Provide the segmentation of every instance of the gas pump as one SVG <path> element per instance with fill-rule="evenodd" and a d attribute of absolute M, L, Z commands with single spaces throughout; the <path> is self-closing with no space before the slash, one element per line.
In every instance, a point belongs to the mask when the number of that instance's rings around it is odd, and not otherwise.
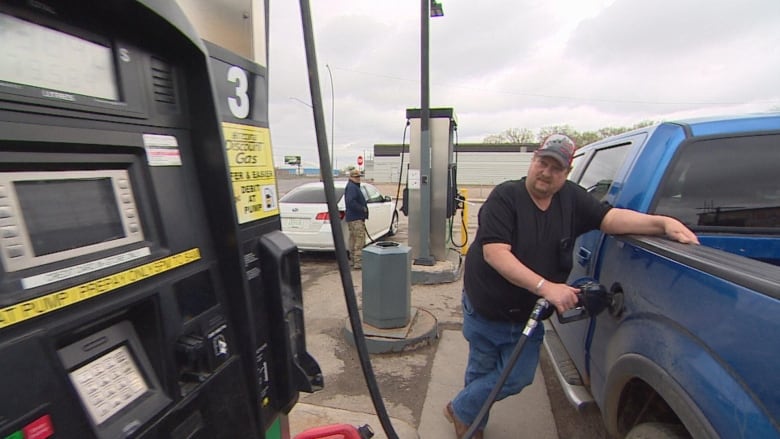
<path fill-rule="evenodd" d="M 238 215 L 224 134 L 205 47 L 175 2 L 147 0 L 81 3 L 68 1 L 4 2 L 0 7 L 0 60 L 0 220 L 0 384 L 5 392 L 0 404 L 0 437 L 145 438 L 224 438 L 283 437 L 277 417 L 295 402 L 298 389 L 316 387 L 318 367 L 306 353 L 300 325 L 302 308 L 278 295 L 284 288 L 294 300 L 296 263 L 286 242 L 277 238 L 278 220 L 273 209 L 273 183 L 259 185 L 261 202 L 248 206 L 250 217 Z"/>
<path fill-rule="evenodd" d="M 238 228 L 238 242 L 224 241 L 226 252 L 240 251 L 240 264 L 231 263 L 236 258 L 226 258 L 221 261 L 231 273 L 232 287 L 227 290 L 230 301 L 241 305 L 232 308 L 233 319 L 246 342 L 240 346 L 248 381 L 254 388 L 253 407 L 262 432 L 275 422 L 278 415 L 288 413 L 297 400 L 298 391 L 312 392 L 323 388 L 323 378 L 319 365 L 306 351 L 299 255 L 295 245 L 281 230 L 268 119 L 267 96 L 267 69 L 216 44 L 206 42 L 224 140 L 224 154 L 215 154 L 206 171 L 218 178 L 228 170 L 232 192 L 229 197 L 218 197 L 225 204 L 212 212 L 212 220 L 222 228 Z M 235 216 L 215 214 L 233 208 Z"/>
<path fill-rule="evenodd" d="M 430 178 L 431 194 L 430 205 L 425 206 L 421 204 L 420 188 L 421 141 L 421 109 L 406 109 L 406 117 L 411 123 L 409 149 L 409 164 L 407 190 L 404 191 L 404 206 L 407 206 L 410 218 L 409 227 L 409 242 L 420 242 L 421 226 L 412 220 L 419 214 L 421 209 L 428 209 L 430 213 L 429 238 L 431 255 L 437 260 L 442 261 L 447 260 L 448 244 L 450 240 L 446 220 L 453 216 L 457 208 L 457 167 L 454 158 L 454 135 L 457 125 L 455 114 L 453 108 L 431 108 L 430 113 Z M 417 258 L 417 249 L 413 247 L 413 258 Z"/>

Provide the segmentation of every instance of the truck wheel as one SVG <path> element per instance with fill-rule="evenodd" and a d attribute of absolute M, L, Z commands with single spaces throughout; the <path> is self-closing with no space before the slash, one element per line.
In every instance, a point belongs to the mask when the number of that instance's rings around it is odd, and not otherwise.
<path fill-rule="evenodd" d="M 689 439 L 692 437 L 682 425 L 675 424 L 648 422 L 637 425 L 629 431 L 625 439 Z"/>

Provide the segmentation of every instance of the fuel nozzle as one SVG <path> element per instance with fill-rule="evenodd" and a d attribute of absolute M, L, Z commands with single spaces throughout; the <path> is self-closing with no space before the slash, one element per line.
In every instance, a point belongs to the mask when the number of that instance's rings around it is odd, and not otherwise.
<path fill-rule="evenodd" d="M 590 315 L 594 316 L 599 314 L 610 304 L 611 296 L 604 286 L 593 281 L 588 281 L 580 287 L 578 306 L 584 307 Z"/>
<path fill-rule="evenodd" d="M 604 286 L 590 279 L 581 279 L 572 283 L 572 286 L 580 290 L 577 294 L 578 300 L 577 306 L 574 309 L 563 314 L 558 314 L 558 318 L 561 323 L 568 323 L 595 316 L 599 314 L 610 305 L 612 298 Z"/>
<path fill-rule="evenodd" d="M 607 291 L 604 286 L 590 279 L 580 279 L 571 284 L 571 286 L 580 290 L 576 293 L 578 301 L 574 308 L 562 314 L 558 312 L 558 318 L 561 323 L 567 323 L 576 321 L 600 314 L 603 310 L 612 305 L 613 299 L 613 293 Z M 531 319 L 539 321 L 549 318 L 555 311 L 555 307 L 546 300 L 541 298 L 537 302 L 532 312 Z"/>
<path fill-rule="evenodd" d="M 461 211 L 464 207 L 464 203 L 466 202 L 466 198 L 464 194 L 459 192 L 454 195 L 454 200 L 456 204 L 456 209 L 461 209 Z"/>

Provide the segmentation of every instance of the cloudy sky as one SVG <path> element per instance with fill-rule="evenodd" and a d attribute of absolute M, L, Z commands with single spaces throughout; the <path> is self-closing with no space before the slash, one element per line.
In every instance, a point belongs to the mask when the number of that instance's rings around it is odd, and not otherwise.
<path fill-rule="evenodd" d="M 780 111 L 780 0 L 441 0 L 446 16 L 430 19 L 430 107 L 451 107 L 456 112 L 459 142 L 480 142 L 487 136 L 512 128 L 526 128 L 535 131 L 553 125 L 568 125 L 579 131 L 633 125 L 641 121 L 774 110 Z M 420 0 L 310 0 L 328 143 L 332 134 L 336 169 L 355 164 L 357 156 L 370 151 L 375 143 L 402 143 L 406 108 L 420 108 Z M 319 165 L 298 0 L 271 0 L 269 34 L 270 125 L 276 164 L 282 164 L 284 155 L 301 155 L 304 167 Z M 332 88 L 326 64 L 333 76 Z M 331 115 L 336 129 L 331 133 Z"/>

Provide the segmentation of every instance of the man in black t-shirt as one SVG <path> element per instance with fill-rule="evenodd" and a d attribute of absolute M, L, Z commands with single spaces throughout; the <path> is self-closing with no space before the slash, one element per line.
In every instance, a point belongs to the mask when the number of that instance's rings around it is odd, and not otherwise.
<path fill-rule="evenodd" d="M 573 141 L 565 135 L 555 134 L 546 138 L 533 157 L 526 178 L 505 182 L 495 187 L 478 213 L 479 225 L 474 245 L 470 247 L 465 261 L 463 307 L 463 335 L 470 342 L 464 389 L 445 407 L 445 416 L 455 424 L 456 435 L 461 438 L 475 418 L 496 383 L 522 332 L 537 299 L 542 296 L 561 313 L 576 306 L 578 290 L 565 283 L 572 266 L 572 244 L 579 235 L 597 229 L 609 234 L 663 235 L 683 243 L 698 243 L 696 235 L 678 221 L 669 217 L 645 214 L 602 204 L 578 185 L 567 180 L 575 148 Z M 523 351 L 497 398 L 499 400 L 518 393 L 533 381 L 544 331 L 536 330 L 527 340 Z M 486 416 L 474 437 L 481 438 L 487 420 Z"/>

